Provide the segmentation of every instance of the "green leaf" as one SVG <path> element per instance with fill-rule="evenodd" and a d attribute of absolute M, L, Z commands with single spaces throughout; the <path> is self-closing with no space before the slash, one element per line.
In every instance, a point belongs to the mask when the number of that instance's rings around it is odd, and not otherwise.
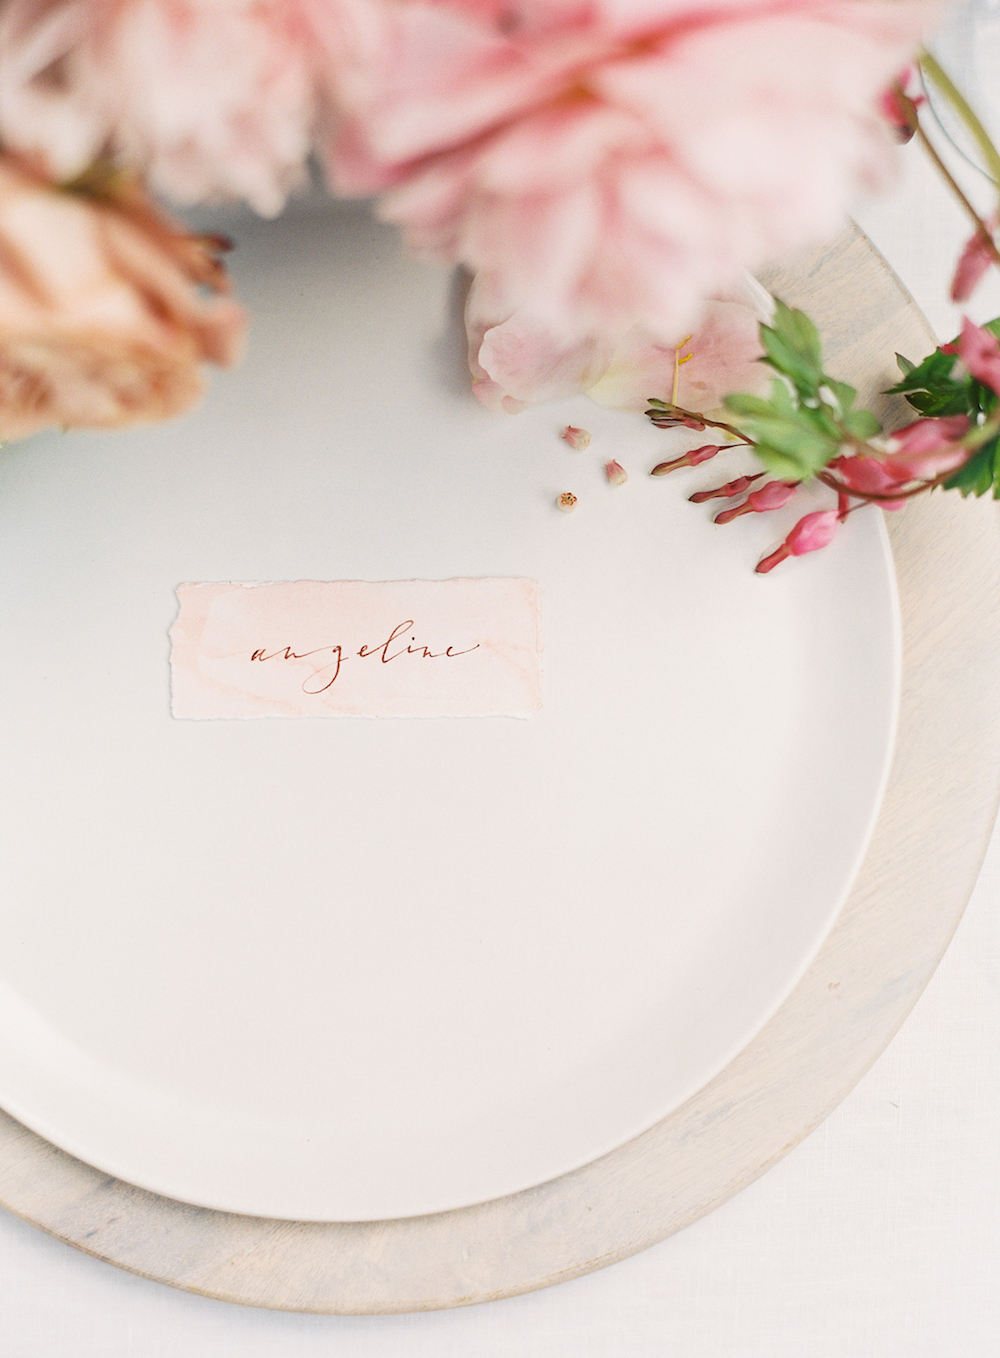
<path fill-rule="evenodd" d="M 789 379 L 799 394 L 807 397 L 815 394 L 823 378 L 821 362 L 821 345 L 817 329 L 805 314 L 788 307 L 777 299 L 775 313 L 771 325 L 760 325 L 760 338 L 766 354 L 764 362 Z"/>
<path fill-rule="evenodd" d="M 901 381 L 887 390 L 889 394 L 901 394 L 920 389 L 931 390 L 941 386 L 962 386 L 951 377 L 956 361 L 956 356 L 942 353 L 938 348 L 930 354 L 919 364 L 910 368 Z"/>
<path fill-rule="evenodd" d="M 872 413 L 864 409 L 847 412 L 843 419 L 844 428 L 856 438 L 862 440 L 867 440 L 876 436 L 881 432 L 881 424 Z"/>
<path fill-rule="evenodd" d="M 771 328 L 805 361 L 820 368 L 822 351 L 819 334 L 814 324 L 804 312 L 787 307 L 780 299 L 776 299 L 775 313 Z"/>
<path fill-rule="evenodd" d="M 829 389 L 834 398 L 840 415 L 845 415 L 852 407 L 857 394 L 856 388 L 844 383 L 825 375 L 823 385 Z"/>
<path fill-rule="evenodd" d="M 839 445 L 843 440 L 842 428 L 834 418 L 829 408 L 823 405 L 815 406 L 805 405 L 800 408 L 800 414 L 812 427 L 815 431 L 832 440 Z"/>
<path fill-rule="evenodd" d="M 915 370 L 916 365 L 900 354 L 896 353 L 896 358 L 897 364 L 904 376 L 904 377 L 911 373 Z"/>
<path fill-rule="evenodd" d="M 822 372 L 818 365 L 807 361 L 786 343 L 782 336 L 762 325 L 760 335 L 767 357 L 763 360 L 780 373 L 788 377 L 799 392 L 804 395 L 811 395 L 815 393 L 822 378 Z"/>
<path fill-rule="evenodd" d="M 960 388 L 956 391 L 933 394 L 925 392 L 917 392 L 907 396 L 908 403 L 923 416 L 943 416 L 974 413 L 976 407 L 971 405 L 967 388 Z"/>
<path fill-rule="evenodd" d="M 781 480 L 798 481 L 806 479 L 800 461 L 796 458 L 791 457 L 777 449 L 762 443 L 755 448 L 755 454 L 773 476 Z"/>
<path fill-rule="evenodd" d="M 958 489 L 963 496 L 973 495 L 982 496 L 994 486 L 994 464 L 996 452 L 996 442 L 992 441 L 977 451 L 969 461 L 944 483 L 946 489 Z"/>
<path fill-rule="evenodd" d="M 744 418 L 753 419 L 759 416 L 766 417 L 773 413 L 772 403 L 763 398 L 753 395 L 736 393 L 725 397 L 724 403 L 726 407 L 736 415 Z"/>
<path fill-rule="evenodd" d="M 772 382 L 770 400 L 746 394 L 736 394 L 725 399 L 727 406 L 742 418 L 747 433 L 755 440 L 757 454 L 771 470 L 788 479 L 804 479 L 812 475 L 838 454 L 841 435 L 825 410 L 796 406 L 789 388 L 778 378 Z"/>

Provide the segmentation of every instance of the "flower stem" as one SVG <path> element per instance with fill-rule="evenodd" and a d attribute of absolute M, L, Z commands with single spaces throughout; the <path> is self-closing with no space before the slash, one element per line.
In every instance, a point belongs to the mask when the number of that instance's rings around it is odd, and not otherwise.
<path fill-rule="evenodd" d="M 983 244 L 993 263 L 1000 267 L 1000 255 L 989 227 L 967 197 L 950 172 L 926 134 L 922 126 L 918 123 L 915 134 L 924 150 L 951 191 L 971 219 Z"/>
<path fill-rule="evenodd" d="M 733 425 L 722 421 L 713 420 L 700 413 L 692 412 L 675 405 L 671 407 L 683 418 L 688 418 L 696 420 L 708 427 L 722 430 L 741 443 L 747 446 L 755 446 L 755 441 L 747 437 L 745 433 Z"/>
<path fill-rule="evenodd" d="M 979 146 L 992 178 L 1000 189 L 1000 156 L 991 138 L 971 107 L 933 55 L 925 49 L 918 58 L 919 65 L 951 105 Z"/>

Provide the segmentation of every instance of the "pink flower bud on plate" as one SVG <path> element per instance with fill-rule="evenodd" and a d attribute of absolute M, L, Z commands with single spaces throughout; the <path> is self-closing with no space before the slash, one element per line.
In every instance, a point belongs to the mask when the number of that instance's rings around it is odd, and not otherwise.
<path fill-rule="evenodd" d="M 754 513 L 769 512 L 783 507 L 792 497 L 798 488 L 798 483 L 789 481 L 770 481 L 749 495 L 746 501 L 739 505 L 723 511 L 715 516 L 714 523 L 725 524 L 746 513 Z"/>
<path fill-rule="evenodd" d="M 828 545 L 834 536 L 841 520 L 839 509 L 812 512 L 798 521 L 779 548 L 761 560 L 755 569 L 757 573 L 767 573 L 789 556 L 796 556 L 820 549 Z"/>
<path fill-rule="evenodd" d="M 612 460 L 605 464 L 605 473 L 609 483 L 613 486 L 619 486 L 625 483 L 628 478 L 625 469 L 616 460 Z"/>
<path fill-rule="evenodd" d="M 757 480 L 766 473 L 760 472 L 753 475 L 745 475 L 712 489 L 694 493 L 688 497 L 690 502 L 698 504 L 714 498 L 729 498 L 743 493 Z"/>
<path fill-rule="evenodd" d="M 695 466 L 717 455 L 720 450 L 720 445 L 704 445 L 688 452 L 675 459 L 658 464 L 651 470 L 650 475 L 657 476 L 664 475 L 676 469 L 686 466 Z"/>

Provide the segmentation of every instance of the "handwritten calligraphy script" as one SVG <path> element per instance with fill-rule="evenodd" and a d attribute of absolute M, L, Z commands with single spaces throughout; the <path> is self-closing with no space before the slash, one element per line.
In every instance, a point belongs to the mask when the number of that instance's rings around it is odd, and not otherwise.
<path fill-rule="evenodd" d="M 259 584 L 188 583 L 177 586 L 179 613 L 170 631 L 173 716 L 189 719 L 319 716 L 419 717 L 530 716 L 541 707 L 541 645 L 538 582 L 518 578 L 429 581 L 294 581 Z"/>

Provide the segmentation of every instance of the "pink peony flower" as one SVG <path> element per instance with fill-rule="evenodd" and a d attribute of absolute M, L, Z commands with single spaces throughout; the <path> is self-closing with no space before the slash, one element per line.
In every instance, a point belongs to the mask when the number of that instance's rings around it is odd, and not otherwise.
<path fill-rule="evenodd" d="M 100 197 L 56 189 L 10 156 L 0 157 L 0 439 L 18 438 L 53 425 L 109 428 L 157 420 L 184 411 L 202 394 L 201 361 L 230 364 L 239 356 L 244 322 L 242 310 L 226 296 L 226 278 L 216 259 L 217 241 L 191 236 L 157 212 L 136 187 L 124 183 Z"/>
<path fill-rule="evenodd" d="M 296 0 L 8 0 L 0 16 L 0 133 L 7 144 L 36 157 L 54 179 L 72 179 L 100 154 L 111 153 L 147 177 L 152 187 L 185 204 L 226 197 L 244 198 L 266 216 L 279 212 L 289 190 L 304 178 L 316 110 L 313 39 Z"/>
<path fill-rule="evenodd" d="M 749 278 L 739 299 L 709 301 L 703 305 L 701 319 L 693 333 L 674 343 L 661 342 L 642 326 L 632 326 L 615 344 L 609 336 L 597 333 L 566 343 L 526 308 L 495 324 L 479 311 L 482 293 L 474 282 L 466 307 L 470 368 L 474 378 L 474 392 L 490 407 L 515 413 L 529 403 L 584 391 L 605 407 L 642 411 L 652 396 L 673 400 L 685 409 L 706 414 L 719 408 L 730 391 L 763 392 L 768 386 L 768 373 L 760 362 L 759 321 L 768 319 L 774 304 L 761 287 Z"/>
<path fill-rule="evenodd" d="M 500 320 L 528 310 L 532 330 L 551 334 L 561 350 L 597 335 L 616 343 L 633 324 L 642 325 L 657 342 L 671 344 L 695 326 L 701 301 L 736 283 L 741 269 L 836 231 L 854 193 L 884 181 L 892 165 L 891 136 L 877 109 L 879 95 L 912 53 L 935 8 L 922 0 L 535 0 L 532 4 L 494 0 L 350 0 L 351 24 L 331 24 L 344 117 L 327 151 L 333 180 L 344 192 L 383 192 L 382 214 L 401 226 L 414 249 L 464 263 L 479 275 L 480 311 Z"/>

